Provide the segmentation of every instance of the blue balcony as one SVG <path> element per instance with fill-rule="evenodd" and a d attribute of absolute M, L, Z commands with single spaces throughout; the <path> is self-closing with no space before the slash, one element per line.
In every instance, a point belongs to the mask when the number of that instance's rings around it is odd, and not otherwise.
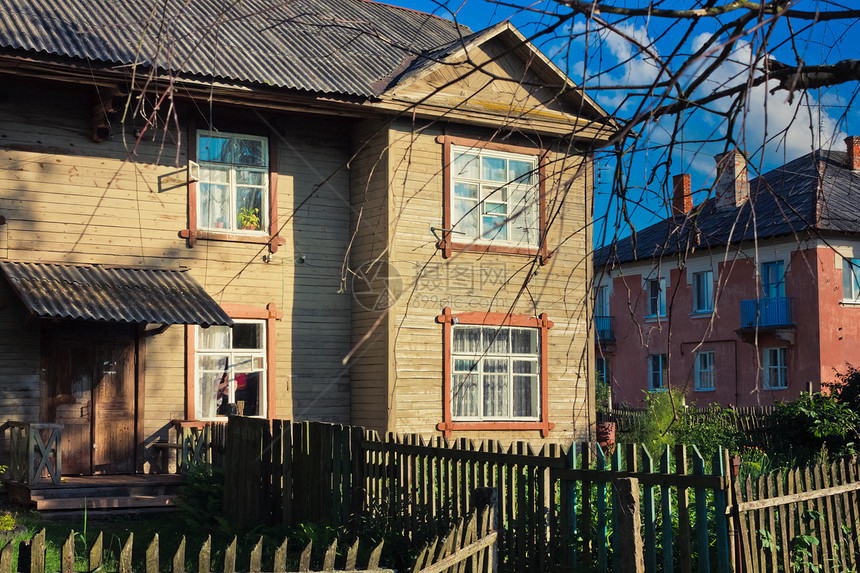
<path fill-rule="evenodd" d="M 594 319 L 595 323 L 596 337 L 598 342 L 603 341 L 603 342 L 615 340 L 614 329 L 614 317 L 610 316 L 599 316 L 595 315 Z"/>
<path fill-rule="evenodd" d="M 773 297 L 767 298 L 745 300 L 741 301 L 741 329 L 748 329 L 755 328 L 762 329 L 789 326 L 793 325 L 791 313 L 791 297 Z"/>

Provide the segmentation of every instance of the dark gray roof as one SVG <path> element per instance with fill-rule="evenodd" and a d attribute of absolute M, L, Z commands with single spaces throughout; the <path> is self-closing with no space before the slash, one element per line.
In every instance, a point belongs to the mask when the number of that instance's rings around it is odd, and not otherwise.
<path fill-rule="evenodd" d="M 672 255 L 692 249 L 714 248 L 731 243 L 794 234 L 860 233 L 860 174 L 847 169 L 847 153 L 834 151 L 820 151 L 805 155 L 750 181 L 750 199 L 737 208 L 716 209 L 716 199 L 711 199 L 682 216 L 666 219 L 597 250 L 594 257 L 594 264 L 599 266 Z"/>
<path fill-rule="evenodd" d="M 418 56 L 445 48 L 471 32 L 468 28 L 429 14 L 363 0 L 96 0 L 0 0 L 0 45 L 5 51 L 39 53 L 101 63 L 125 65 L 136 63 L 178 73 L 315 92 L 368 97 L 381 94 L 395 77 L 423 59 Z"/>
<path fill-rule="evenodd" d="M 75 265 L 0 261 L 0 269 L 27 308 L 38 317 L 45 318 L 93 320 L 135 323 L 220 325 L 233 325 L 232 321 L 221 308 L 185 270 L 175 270 L 105 267 L 97 265 Z"/>

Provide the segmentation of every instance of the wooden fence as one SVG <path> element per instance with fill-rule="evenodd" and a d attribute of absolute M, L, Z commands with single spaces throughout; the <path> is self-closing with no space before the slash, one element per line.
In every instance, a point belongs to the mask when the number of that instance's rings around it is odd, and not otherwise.
<path fill-rule="evenodd" d="M 755 480 L 733 480 L 734 497 L 738 500 L 735 515 L 740 535 L 743 570 L 749 573 L 779 571 L 856 571 L 860 566 L 860 472 L 856 460 L 843 460 L 831 465 L 820 465 L 808 468 L 768 473 Z"/>
<path fill-rule="evenodd" d="M 750 446 L 766 448 L 772 445 L 772 425 L 768 417 L 774 410 L 773 406 L 741 407 L 728 409 L 708 407 L 685 407 L 684 412 L 692 418 L 693 422 L 708 422 L 710 426 L 735 431 L 744 434 Z M 631 433 L 636 431 L 647 423 L 648 410 L 629 408 L 615 408 L 607 412 L 598 413 L 598 420 L 603 421 L 614 422 L 618 433 Z"/>
<path fill-rule="evenodd" d="M 274 420 L 270 433 L 268 421 L 231 417 L 226 435 L 225 476 L 225 516 L 237 524 L 326 522 L 344 524 L 355 516 L 376 521 L 380 527 L 419 539 L 440 535 L 482 501 L 474 493 L 491 487 L 497 494 L 498 568 L 503 571 L 546 570 L 559 566 L 592 568 L 598 571 L 619 570 L 626 548 L 619 540 L 630 531 L 620 531 L 617 480 L 633 478 L 641 485 L 642 507 L 639 518 L 645 533 L 646 571 L 668 570 L 676 563 L 682 572 L 711 561 L 718 564 L 712 570 L 727 571 L 730 559 L 724 518 L 729 488 L 724 454 L 707 461 L 683 447 L 653 457 L 642 447 L 624 448 L 607 457 L 596 444 L 577 443 L 566 449 L 552 444 L 535 451 L 525 442 L 505 446 L 493 440 L 476 444 L 468 440 L 424 439 L 420 436 L 380 435 L 363 429 L 316 423 L 291 424 Z"/>
<path fill-rule="evenodd" d="M 497 566 L 500 571 L 578 570 L 655 572 L 773 571 L 808 558 L 810 566 L 841 561 L 860 566 L 856 536 L 860 528 L 860 467 L 855 459 L 831 468 L 814 468 L 805 473 L 771 474 L 756 482 L 739 482 L 737 459 L 730 461 L 725 450 L 706 461 L 694 447 L 678 446 L 654 453 L 641 446 L 619 446 L 607 456 L 597 444 L 575 443 L 566 448 L 550 444 L 536 451 L 526 443 L 481 442 L 389 434 L 385 436 L 359 428 L 310 423 L 270 422 L 237 417 L 231 419 L 222 444 L 225 479 L 225 514 L 234 522 L 249 524 L 326 522 L 346 525 L 357 516 L 417 541 L 443 535 L 474 507 L 484 505 L 483 492 L 490 488 L 496 495 Z M 641 567 L 630 558 L 633 541 L 642 545 Z M 635 498 L 636 518 L 625 512 Z"/>
<path fill-rule="evenodd" d="M 480 512 L 473 511 L 467 520 L 461 520 L 441 540 L 437 538 L 423 547 L 411 570 L 415 573 L 444 573 L 465 572 L 467 564 L 472 573 L 493 573 L 494 546 L 497 535 L 493 527 L 493 507 L 487 507 Z M 356 569 L 359 546 L 358 538 L 351 544 L 342 559 L 338 559 L 338 543 L 335 539 L 324 553 L 319 563 L 320 569 L 311 570 L 312 541 L 299 554 L 288 560 L 287 540 L 277 547 L 271 556 L 263 557 L 263 541 L 261 537 L 250 554 L 247 572 L 252 573 L 267 571 L 274 573 L 287 573 L 288 562 L 296 566 L 289 571 L 301 572 L 320 571 L 334 571 L 338 563 L 344 566 L 336 570 L 342 573 L 394 573 L 392 569 L 379 568 L 384 543 L 379 544 L 369 555 L 366 569 Z M 0 573 L 46 573 L 46 534 L 44 529 L 30 540 L 19 543 L 17 564 L 15 558 L 16 544 L 9 542 L 0 549 Z M 212 566 L 212 543 L 210 537 L 199 549 L 191 569 L 198 573 L 210 573 L 214 570 L 225 573 L 237 573 L 237 538 L 225 549 L 222 567 Z M 137 561 L 143 561 L 142 573 L 158 573 L 165 569 L 160 557 L 159 538 L 156 534 L 146 549 L 142 560 L 139 555 Z M 92 546 L 82 552 L 88 556 L 85 572 L 102 572 L 105 562 L 104 537 L 101 532 Z M 135 571 L 132 551 L 134 534 L 130 534 L 117 555 L 110 556 L 117 562 L 117 573 L 131 573 Z M 76 571 L 76 538 L 71 530 L 61 550 L 61 572 L 68 573 Z M 185 573 L 187 565 L 186 545 L 184 536 L 169 563 L 171 573 Z"/>

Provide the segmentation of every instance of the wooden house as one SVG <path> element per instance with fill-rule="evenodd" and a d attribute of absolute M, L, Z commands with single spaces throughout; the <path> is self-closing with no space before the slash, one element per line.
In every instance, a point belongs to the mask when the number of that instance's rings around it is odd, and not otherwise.
<path fill-rule="evenodd" d="M 361 0 L 256 1 L 230 4 L 209 0 L 155 4 L 141 0 L 58 2 L 0 0 L 0 394 L 3 421 L 62 425 L 64 474 L 134 473 L 159 470 L 158 447 L 171 439 L 173 426 L 223 419 L 229 414 L 362 425 L 386 431 L 483 438 L 567 441 L 588 435 L 593 416 L 587 291 L 591 281 L 592 150 L 607 143 L 616 127 L 610 118 L 508 22 L 477 33 L 436 16 Z"/>

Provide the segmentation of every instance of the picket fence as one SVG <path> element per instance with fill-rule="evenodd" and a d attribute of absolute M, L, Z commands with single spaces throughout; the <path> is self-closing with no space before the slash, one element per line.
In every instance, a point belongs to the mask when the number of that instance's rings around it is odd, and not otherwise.
<path fill-rule="evenodd" d="M 494 545 L 497 535 L 493 528 L 493 509 L 489 506 L 479 512 L 473 511 L 467 519 L 461 520 L 442 538 L 437 538 L 426 544 L 410 570 L 414 573 L 459 573 L 468 570 L 474 573 L 490 573 L 494 571 Z M 379 543 L 371 552 L 365 569 L 356 568 L 360 541 L 356 539 L 349 547 L 342 560 L 338 558 L 338 543 L 335 539 L 325 551 L 319 564 L 322 569 L 311 569 L 312 542 L 308 543 L 301 552 L 289 562 L 296 564 L 295 573 L 317 571 L 334 571 L 337 564 L 342 563 L 343 567 L 336 570 L 343 573 L 395 573 L 392 569 L 379 568 L 384 543 Z M 19 544 L 15 563 L 16 544 L 8 543 L 0 549 L 0 573 L 46 573 L 46 532 L 43 530 L 30 540 Z M 250 553 L 247 572 L 287 573 L 288 555 L 286 538 L 264 562 L 262 537 Z M 88 556 L 85 571 L 98 572 L 103 571 L 105 562 L 104 537 L 100 532 L 93 545 L 83 552 Z M 156 534 L 145 550 L 142 573 L 158 573 L 164 570 L 160 557 L 160 537 Z M 76 572 L 76 535 L 71 531 L 61 550 L 61 573 Z M 133 573 L 133 534 L 130 534 L 116 558 L 118 573 Z M 211 536 L 200 547 L 193 570 L 197 573 L 209 573 L 213 572 Z M 234 536 L 233 542 L 224 550 L 223 566 L 213 570 L 225 573 L 237 573 L 237 540 Z M 186 541 L 184 536 L 170 560 L 170 570 L 174 573 L 186 573 Z"/>
<path fill-rule="evenodd" d="M 621 527 L 619 485 L 622 480 L 634 480 L 623 485 L 645 500 L 638 516 L 644 532 L 644 571 L 668 570 L 675 564 L 683 571 L 698 570 L 727 571 L 731 558 L 725 516 L 729 480 L 724 452 L 707 462 L 694 450 L 681 447 L 653 456 L 642 447 L 619 448 L 609 457 L 595 444 L 576 443 L 567 448 L 549 444 L 537 451 L 524 442 L 505 446 L 493 440 L 476 444 L 468 440 L 378 434 L 358 428 L 316 423 L 272 422 L 234 417 L 228 423 L 224 456 L 225 516 L 237 524 L 330 522 L 345 524 L 358 515 L 419 541 L 441 533 L 484 502 L 474 494 L 489 488 L 496 492 L 498 569 L 502 571 L 547 570 L 560 566 L 593 569 L 597 571 L 621 570 L 630 547 L 621 539 L 640 539 L 639 533 Z M 711 562 L 719 565 L 702 569 Z"/>
<path fill-rule="evenodd" d="M 606 454 L 596 443 L 575 443 L 567 447 L 549 444 L 537 451 L 525 443 L 508 444 L 390 434 L 384 436 L 359 428 L 317 423 L 292 423 L 234 417 L 218 434 L 197 433 L 200 439 L 211 438 L 210 450 L 217 451 L 225 473 L 225 515 L 237 524 L 326 522 L 347 525 L 358 516 L 376 521 L 379 526 L 408 536 L 416 543 L 443 534 L 475 507 L 484 507 L 487 488 L 495 493 L 498 571 L 552 570 L 724 572 L 729 571 L 765 572 L 808 561 L 810 566 L 835 562 L 860 564 L 856 536 L 860 519 L 860 470 L 856 460 L 846 460 L 837 467 L 763 476 L 758 482 L 740 482 L 737 459 L 730 460 L 725 450 L 706 461 L 695 447 L 678 446 L 653 453 L 641 446 L 623 445 Z M 624 512 L 635 499 L 636 516 Z"/>

